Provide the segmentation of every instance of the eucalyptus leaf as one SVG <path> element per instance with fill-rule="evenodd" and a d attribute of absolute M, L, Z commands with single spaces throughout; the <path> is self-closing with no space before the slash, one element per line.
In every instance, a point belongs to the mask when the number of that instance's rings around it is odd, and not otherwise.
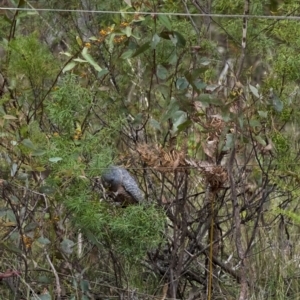
<path fill-rule="evenodd" d="M 152 49 L 155 49 L 157 45 L 160 41 L 160 37 L 155 33 L 152 39 L 151 46 Z"/>
<path fill-rule="evenodd" d="M 86 47 L 85 46 L 81 53 L 84 59 L 89 63 L 99 72 L 103 69 L 96 63 L 92 57 L 88 52 L 88 48 Z"/>
<path fill-rule="evenodd" d="M 32 149 L 33 150 L 37 149 L 36 148 L 35 146 L 30 139 L 24 139 L 21 143 L 28 148 Z"/>
<path fill-rule="evenodd" d="M 50 160 L 48 161 L 56 163 L 57 162 L 62 160 L 62 158 L 60 157 L 53 157 L 48 159 Z"/>
<path fill-rule="evenodd" d="M 62 251 L 67 254 L 72 254 L 74 247 L 75 243 L 71 240 L 67 239 L 65 239 L 61 242 L 60 246 Z"/>
<path fill-rule="evenodd" d="M 169 30 L 173 29 L 172 28 L 171 23 L 168 16 L 164 15 L 158 15 L 158 18 L 161 24 L 167 28 Z"/>
<path fill-rule="evenodd" d="M 69 63 L 63 68 L 62 72 L 64 73 L 71 70 L 77 65 L 76 62 L 73 61 Z"/>
<path fill-rule="evenodd" d="M 50 240 L 48 238 L 40 237 L 37 239 L 38 240 L 36 241 L 42 245 L 46 245 L 51 244 Z"/>
<path fill-rule="evenodd" d="M 157 74 L 158 78 L 163 79 L 161 80 L 165 80 L 168 76 L 168 70 L 164 67 L 165 66 L 159 65 L 157 67 Z"/>
<path fill-rule="evenodd" d="M 184 77 L 180 77 L 182 78 L 178 78 L 176 81 L 176 85 L 177 89 L 182 90 L 187 88 L 189 84 L 188 80 Z"/>

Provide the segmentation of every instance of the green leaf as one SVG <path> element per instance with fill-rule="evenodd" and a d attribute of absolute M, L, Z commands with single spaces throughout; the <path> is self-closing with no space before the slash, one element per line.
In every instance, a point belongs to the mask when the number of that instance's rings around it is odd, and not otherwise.
<path fill-rule="evenodd" d="M 161 127 L 160 123 L 156 120 L 151 118 L 149 121 L 149 125 L 153 127 L 153 128 L 158 130 L 161 131 Z"/>
<path fill-rule="evenodd" d="M 172 117 L 175 112 L 178 111 L 179 107 L 178 103 L 177 103 L 176 99 L 172 98 L 168 106 L 168 108 L 165 114 L 163 115 L 162 120 L 163 122 L 167 120 Z"/>
<path fill-rule="evenodd" d="M 155 49 L 157 45 L 160 41 L 160 37 L 155 33 L 152 39 L 151 44 L 151 48 L 154 49 Z"/>
<path fill-rule="evenodd" d="M 191 120 L 186 120 L 186 121 L 177 126 L 178 132 L 180 132 L 190 127 L 193 123 Z"/>
<path fill-rule="evenodd" d="M 99 79 L 103 76 L 109 73 L 109 71 L 105 68 L 106 69 L 102 69 L 99 73 L 98 71 L 97 78 Z"/>
<path fill-rule="evenodd" d="M 51 186 L 50 186 L 45 185 L 39 188 L 39 192 L 47 195 L 50 195 L 55 193 L 55 189 Z"/>
<path fill-rule="evenodd" d="M 25 233 L 28 232 L 35 230 L 39 225 L 37 224 L 39 223 L 34 222 L 32 222 L 28 224 L 24 227 L 24 231 Z"/>
<path fill-rule="evenodd" d="M 46 284 L 50 284 L 52 281 L 50 278 L 44 275 L 42 275 L 38 277 L 37 280 L 39 283 Z"/>
<path fill-rule="evenodd" d="M 222 150 L 225 151 L 227 151 L 231 149 L 232 148 L 234 139 L 233 140 L 233 135 L 231 132 L 230 134 L 226 134 L 226 142 Z"/>
<path fill-rule="evenodd" d="M 73 60 L 73 61 L 82 63 L 86 63 L 87 61 L 80 58 L 76 58 L 74 59 Z"/>
<path fill-rule="evenodd" d="M 123 31 L 122 29 L 123 34 L 124 32 L 126 36 L 129 37 L 132 35 L 132 28 L 129 26 L 127 26 Z"/>
<path fill-rule="evenodd" d="M 163 79 L 161 80 L 165 80 L 168 76 L 168 70 L 164 67 L 162 65 L 158 65 L 157 67 L 157 71 L 156 71 L 158 78 Z"/>
<path fill-rule="evenodd" d="M 264 138 L 259 135 L 258 136 L 254 136 L 254 138 L 257 142 L 263 146 L 266 146 L 267 144 Z"/>
<path fill-rule="evenodd" d="M 86 47 L 85 46 L 81 53 L 84 59 L 88 61 L 87 62 L 91 64 L 95 69 L 96 70 L 99 72 L 103 69 L 96 63 L 92 57 L 88 52 L 88 48 Z"/>
<path fill-rule="evenodd" d="M 15 176 L 16 173 L 18 169 L 18 165 L 15 163 L 13 163 L 11 169 L 11 175 L 12 177 Z"/>
<path fill-rule="evenodd" d="M 216 96 L 209 94 L 202 94 L 198 96 L 196 100 L 201 102 L 202 104 L 206 106 L 207 105 L 211 104 L 218 105 L 223 105 L 222 100 L 218 99 Z"/>
<path fill-rule="evenodd" d="M 64 73 L 71 70 L 77 65 L 76 62 L 73 61 L 69 63 L 63 68 L 62 72 Z"/>
<path fill-rule="evenodd" d="M 199 79 L 195 79 L 197 80 L 193 81 L 193 83 L 192 83 L 194 87 L 195 87 L 199 90 L 206 88 L 206 84 Z"/>
<path fill-rule="evenodd" d="M 249 125 L 252 127 L 256 127 L 261 125 L 260 121 L 256 119 L 252 119 L 251 121 L 250 119 Z"/>
<path fill-rule="evenodd" d="M 135 57 L 149 49 L 150 49 L 150 42 L 148 42 L 139 47 L 136 51 L 132 56 L 132 58 Z"/>
<path fill-rule="evenodd" d="M 280 112 L 283 110 L 283 103 L 278 96 L 274 95 L 273 94 L 273 98 L 272 100 L 273 106 L 275 110 L 275 111 Z"/>
<path fill-rule="evenodd" d="M 40 237 L 37 239 L 38 240 L 36 241 L 42 245 L 46 245 L 51 244 L 50 240 L 48 238 Z"/>
<path fill-rule="evenodd" d="M 31 155 L 34 156 L 41 156 L 45 154 L 46 152 L 46 151 L 41 149 L 37 149 L 33 151 Z"/>
<path fill-rule="evenodd" d="M 81 291 L 86 292 L 88 292 L 90 289 L 89 281 L 87 280 L 82 280 L 81 279 L 80 284 Z"/>
<path fill-rule="evenodd" d="M 187 121 L 187 116 L 186 112 L 180 110 L 175 112 L 174 112 L 172 116 L 173 123 L 173 127 L 172 132 L 174 135 L 178 130 L 178 126 L 179 126 Z"/>
<path fill-rule="evenodd" d="M 204 57 L 200 59 L 199 63 L 204 66 L 208 66 L 211 62 L 211 60 L 210 60 L 206 57 Z"/>
<path fill-rule="evenodd" d="M 83 46 L 83 42 L 81 38 L 78 36 L 76 36 L 76 40 L 79 46 L 82 47 Z"/>
<path fill-rule="evenodd" d="M 60 246 L 62 251 L 66 253 L 67 254 L 72 254 L 74 247 L 75 243 L 71 240 L 67 239 L 65 239 L 61 242 Z"/>
<path fill-rule="evenodd" d="M 256 88 L 250 84 L 249 83 L 249 88 L 251 92 L 255 97 L 260 98 L 260 96 L 258 92 L 257 88 Z"/>
<path fill-rule="evenodd" d="M 164 15 L 158 15 L 158 18 L 161 24 L 167 28 L 167 29 L 171 31 L 172 29 L 171 23 L 168 16 Z"/>
<path fill-rule="evenodd" d="M 60 157 L 53 157 L 48 159 L 50 160 L 48 161 L 56 163 L 57 162 L 62 160 L 62 158 Z"/>
<path fill-rule="evenodd" d="M 31 300 L 50 300 L 52 299 L 50 294 L 42 294 L 44 295 L 39 295 L 32 297 L 31 296 Z"/>
<path fill-rule="evenodd" d="M 268 111 L 258 111 L 259 116 L 262 118 L 267 118 L 268 114 Z"/>
<path fill-rule="evenodd" d="M 9 120 L 13 120 L 18 118 L 17 117 L 10 115 L 4 115 L 2 118 Z"/>
<path fill-rule="evenodd" d="M 187 88 L 189 84 L 186 78 L 184 77 L 180 77 L 182 78 L 178 78 L 176 81 L 176 85 L 177 89 L 182 90 Z"/>
<path fill-rule="evenodd" d="M 130 49 L 122 53 L 121 58 L 124 59 L 128 59 L 132 57 L 134 53 L 134 50 Z"/>
<path fill-rule="evenodd" d="M 30 139 L 24 139 L 21 143 L 28 148 L 32 149 L 33 150 L 37 149 L 36 148 Z"/>
<path fill-rule="evenodd" d="M 186 42 L 185 38 L 179 33 L 180 32 L 174 31 L 174 35 L 176 36 L 177 40 L 177 45 L 180 47 L 184 47 L 186 46 Z"/>

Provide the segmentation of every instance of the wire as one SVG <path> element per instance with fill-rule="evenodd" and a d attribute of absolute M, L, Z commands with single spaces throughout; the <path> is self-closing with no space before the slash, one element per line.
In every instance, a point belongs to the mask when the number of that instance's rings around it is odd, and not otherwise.
<path fill-rule="evenodd" d="M 300 16 L 288 16 L 284 15 L 278 16 L 254 15 L 234 14 L 216 14 L 194 13 L 189 13 L 169 12 L 171 13 L 165 12 L 137 11 L 131 12 L 133 11 L 129 11 L 97 10 L 82 10 L 62 9 L 40 8 L 36 8 L 32 9 L 28 8 L 4 7 L 0 7 L 0 10 L 26 11 L 29 12 L 59 12 L 90 13 L 113 14 L 129 14 L 148 15 L 159 16 L 157 15 L 174 16 L 179 16 L 200 17 L 204 17 L 227 18 L 238 18 L 259 19 L 284 20 L 300 20 Z"/>

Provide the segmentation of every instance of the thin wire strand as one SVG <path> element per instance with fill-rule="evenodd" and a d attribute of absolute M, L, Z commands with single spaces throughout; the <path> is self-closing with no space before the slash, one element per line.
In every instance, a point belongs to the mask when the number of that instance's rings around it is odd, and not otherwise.
<path fill-rule="evenodd" d="M 178 16 L 201 17 L 229 18 L 243 18 L 246 16 L 243 14 L 216 14 L 194 13 L 190 13 L 168 12 L 162 12 L 140 11 L 124 11 L 118 10 L 120 11 L 106 10 L 86 10 L 78 9 L 80 10 L 64 9 L 38 8 L 31 9 L 29 8 L 1 7 L 0 6 L 0 10 L 24 11 L 36 13 L 37 12 L 63 12 L 84 13 L 119 14 L 128 14 L 149 15 L 153 15 Z M 279 16 L 253 15 L 247 15 L 246 17 L 250 19 L 260 19 L 283 20 L 300 20 L 300 16 L 291 16 L 283 15 Z"/>

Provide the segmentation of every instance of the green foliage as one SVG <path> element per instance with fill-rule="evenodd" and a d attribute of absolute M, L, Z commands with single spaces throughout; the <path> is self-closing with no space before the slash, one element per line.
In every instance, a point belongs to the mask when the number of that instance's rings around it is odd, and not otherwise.
<path fill-rule="evenodd" d="M 106 244 L 128 259 L 135 261 L 145 256 L 146 252 L 156 248 L 163 242 L 163 236 L 166 219 L 165 215 L 161 209 L 153 205 L 146 205 L 129 206 L 125 208 L 118 207 L 102 202 L 96 200 L 90 201 L 91 197 L 90 193 L 86 193 L 82 188 L 81 194 L 74 196 L 70 196 L 65 203 L 71 212 L 74 224 L 77 228 L 90 235 L 91 233 L 100 242 Z M 78 193 L 78 186 L 75 192 Z"/>
<path fill-rule="evenodd" d="M 51 83 L 58 71 L 58 65 L 57 61 L 50 52 L 49 49 L 39 42 L 35 35 L 33 35 L 26 37 L 20 37 L 17 39 L 11 41 L 8 46 L 9 56 L 9 64 L 8 71 L 13 81 L 18 88 L 22 86 L 25 90 L 30 88 L 34 91 L 43 94 L 43 90 Z M 23 77 L 25 74 L 25 80 Z M 40 98 L 43 95 L 39 95 Z"/>

